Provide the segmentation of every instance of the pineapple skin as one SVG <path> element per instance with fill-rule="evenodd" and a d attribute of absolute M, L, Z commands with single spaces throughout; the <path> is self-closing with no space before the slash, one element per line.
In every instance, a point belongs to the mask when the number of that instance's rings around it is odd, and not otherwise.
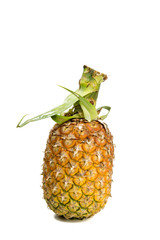
<path fill-rule="evenodd" d="M 56 124 L 50 132 L 45 151 L 43 167 L 43 188 L 44 196 L 49 208 L 59 216 L 63 216 L 67 219 L 74 218 L 81 219 L 90 217 L 97 213 L 102 209 L 103 209 L 111 193 L 112 174 L 113 170 L 114 150 L 113 138 L 107 126 L 96 120 L 89 122 L 84 119 L 73 119 L 60 125 Z"/>

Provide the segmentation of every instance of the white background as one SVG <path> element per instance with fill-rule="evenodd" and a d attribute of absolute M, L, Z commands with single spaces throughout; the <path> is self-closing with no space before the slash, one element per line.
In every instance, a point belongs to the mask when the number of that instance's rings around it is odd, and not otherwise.
<path fill-rule="evenodd" d="M 147 1 L 139 0 L 104 1 L 100 0 L 62 1 L 23 0 L 15 1 L 1 0 L 0 5 L 0 101 L 1 105 L 0 130 L 1 147 L 0 180 L 0 213 L 1 223 L 0 238 L 4 240 L 13 239 L 19 240 L 34 239 L 107 239 L 114 240 L 121 239 L 126 240 L 131 239 L 160 239 L 160 145 L 159 108 L 160 98 L 159 94 L 160 70 L 160 8 L 158 0 Z M 55 217 L 54 213 L 48 210 L 40 187 L 43 155 L 48 134 L 54 123 L 49 119 L 30 124 L 20 129 L 16 129 L 16 124 L 25 113 L 29 113 L 30 117 L 51 109 L 63 102 L 64 97 L 68 95 L 66 91 L 59 88 L 56 83 L 76 91 L 82 73 L 84 64 L 109 75 L 109 79 L 102 85 L 97 106 L 110 105 L 112 109 L 106 121 L 113 135 L 116 146 L 112 191 L 112 195 L 103 211 L 86 221 L 61 221 Z"/>

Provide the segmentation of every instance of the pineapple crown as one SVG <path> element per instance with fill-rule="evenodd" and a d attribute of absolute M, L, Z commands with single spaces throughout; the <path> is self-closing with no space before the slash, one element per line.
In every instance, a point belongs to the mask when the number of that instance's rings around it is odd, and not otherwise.
<path fill-rule="evenodd" d="M 60 86 L 61 87 L 70 92 L 70 95 L 65 99 L 63 104 L 46 112 L 23 122 L 23 120 L 26 115 L 24 115 L 17 125 L 18 128 L 27 125 L 28 123 L 51 117 L 56 123 L 61 124 L 71 119 L 76 118 L 83 118 L 89 121 L 89 122 L 93 120 L 103 120 L 107 117 L 109 112 L 110 112 L 111 107 L 107 106 L 103 106 L 97 109 L 96 108 L 96 103 L 101 83 L 107 79 L 107 75 L 103 74 L 85 65 L 83 67 L 83 73 L 81 78 L 79 82 L 79 89 L 75 91 L 75 92 L 64 87 Z M 103 108 L 104 109 L 108 110 L 107 114 L 100 116 L 99 115 L 99 114 Z M 64 111 L 68 110 L 68 112 Z"/>

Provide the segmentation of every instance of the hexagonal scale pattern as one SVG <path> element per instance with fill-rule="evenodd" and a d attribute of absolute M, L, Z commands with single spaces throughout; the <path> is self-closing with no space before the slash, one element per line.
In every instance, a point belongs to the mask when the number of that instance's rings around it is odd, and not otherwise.
<path fill-rule="evenodd" d="M 106 126 L 98 121 L 89 122 L 83 119 L 74 119 L 60 125 L 56 124 L 50 132 L 45 151 L 43 169 L 43 185 L 44 197 L 50 209 L 54 211 L 58 215 L 67 218 L 77 218 L 81 219 L 89 217 L 100 211 L 105 205 L 111 193 L 112 172 L 114 155 L 114 148 L 112 136 L 107 126 Z"/>

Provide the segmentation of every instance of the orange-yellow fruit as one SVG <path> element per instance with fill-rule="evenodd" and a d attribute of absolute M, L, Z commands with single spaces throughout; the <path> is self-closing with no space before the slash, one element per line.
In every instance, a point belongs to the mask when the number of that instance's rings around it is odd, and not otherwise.
<path fill-rule="evenodd" d="M 97 121 L 88 122 L 84 119 L 74 119 L 60 125 L 56 124 L 50 132 L 45 152 L 43 168 L 43 183 L 44 197 L 50 209 L 54 211 L 58 215 L 67 218 L 77 218 L 81 219 L 89 217 L 100 211 L 105 205 L 111 193 L 112 172 L 114 155 L 114 148 L 112 136 L 107 126 Z"/>

